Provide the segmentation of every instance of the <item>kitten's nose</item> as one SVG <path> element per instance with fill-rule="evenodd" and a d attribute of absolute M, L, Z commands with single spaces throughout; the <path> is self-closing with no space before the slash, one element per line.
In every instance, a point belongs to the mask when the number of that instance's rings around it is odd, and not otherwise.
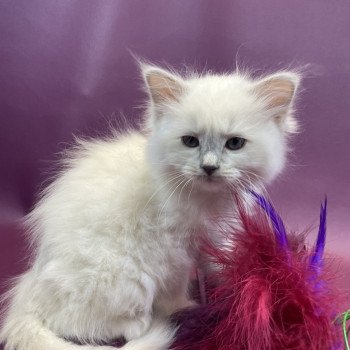
<path fill-rule="evenodd" d="M 217 166 L 209 165 L 203 165 L 202 168 L 207 174 L 209 176 L 211 176 L 218 168 Z"/>

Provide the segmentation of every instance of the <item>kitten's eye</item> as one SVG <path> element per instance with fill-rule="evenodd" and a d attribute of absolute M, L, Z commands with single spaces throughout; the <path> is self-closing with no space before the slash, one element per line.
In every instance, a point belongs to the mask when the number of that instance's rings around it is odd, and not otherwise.
<path fill-rule="evenodd" d="M 239 137 L 232 137 L 226 141 L 225 147 L 229 149 L 230 150 L 238 150 L 242 148 L 245 144 L 246 143 L 246 139 Z"/>
<path fill-rule="evenodd" d="M 199 146 L 199 141 L 196 137 L 187 135 L 181 138 L 184 145 L 191 148 L 194 148 Z"/>

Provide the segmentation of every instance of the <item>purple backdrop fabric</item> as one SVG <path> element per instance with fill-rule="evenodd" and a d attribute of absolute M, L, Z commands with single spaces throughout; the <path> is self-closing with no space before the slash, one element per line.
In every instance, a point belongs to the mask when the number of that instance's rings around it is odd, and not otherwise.
<path fill-rule="evenodd" d="M 155 62 L 166 62 L 180 69 L 184 64 L 221 71 L 234 69 L 236 60 L 257 72 L 311 63 L 298 106 L 298 115 L 304 131 L 294 139 L 294 151 L 289 168 L 271 188 L 272 197 L 287 219 L 290 227 L 297 228 L 316 223 L 319 204 L 326 193 L 329 199 L 329 248 L 349 261 L 350 233 L 350 115 L 350 4 L 348 0 L 329 1 L 233 0 L 212 1 L 114 0 L 64 0 L 56 1 L 34 0 L 1 0 L 0 5 L 0 106 L 1 115 L 0 136 L 0 277 L 2 281 L 23 269 L 23 241 L 16 223 L 33 205 L 35 195 L 49 175 L 58 153 L 72 141 L 72 135 L 101 135 L 106 133 L 110 124 L 118 125 L 123 113 L 131 124 L 141 118 L 139 106 L 144 96 L 139 88 L 140 81 L 136 66 L 128 50 Z M 344 271 L 344 285 L 350 288 Z"/>

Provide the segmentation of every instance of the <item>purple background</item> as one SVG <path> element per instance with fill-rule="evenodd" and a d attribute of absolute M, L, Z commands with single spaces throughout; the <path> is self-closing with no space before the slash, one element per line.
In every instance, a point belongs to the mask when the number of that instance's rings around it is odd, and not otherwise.
<path fill-rule="evenodd" d="M 1 0 L 0 5 L 0 165 L 0 282 L 23 269 L 24 242 L 16 223 L 31 207 L 37 192 L 48 177 L 60 151 L 72 141 L 72 135 L 104 135 L 111 124 L 117 126 L 122 112 L 131 123 L 141 118 L 139 106 L 144 96 L 140 89 L 140 80 L 136 65 L 128 50 L 156 62 L 166 62 L 181 69 L 184 63 L 201 68 L 206 67 L 217 71 L 234 70 L 236 60 L 258 72 L 292 66 L 311 64 L 298 105 L 298 115 L 304 131 L 294 139 L 294 151 L 289 168 L 271 188 L 272 197 L 292 228 L 302 228 L 317 222 L 319 204 L 326 193 L 330 203 L 328 248 L 345 259 L 341 265 L 344 285 L 350 288 L 350 282 L 346 280 L 350 257 L 350 140 L 350 4 L 348 0 L 329 1 L 303 0 L 240 0 L 165 1 L 161 0 L 79 0 L 42 1 L 36 0 Z"/>

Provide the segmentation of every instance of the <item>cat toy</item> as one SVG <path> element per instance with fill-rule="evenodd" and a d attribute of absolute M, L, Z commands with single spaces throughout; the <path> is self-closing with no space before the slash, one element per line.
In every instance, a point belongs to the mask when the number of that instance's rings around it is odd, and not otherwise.
<path fill-rule="evenodd" d="M 237 200 L 240 225 L 241 229 L 233 228 L 225 231 L 226 238 L 230 244 L 224 249 L 220 249 L 207 242 L 203 242 L 203 248 L 212 263 L 220 267 L 207 275 L 205 285 L 207 303 L 192 309 L 181 311 L 174 315 L 173 321 L 179 327 L 171 350 L 280 350 L 286 349 L 305 350 L 328 350 L 343 349 L 341 327 L 334 321 L 338 313 L 339 297 L 332 284 L 332 274 L 327 267 L 327 261 L 323 256 L 325 246 L 327 201 L 322 204 L 320 214 L 320 221 L 316 244 L 310 250 L 305 243 L 306 234 L 287 233 L 283 221 L 274 208 L 262 195 L 252 193 L 257 205 L 254 215 L 248 215 L 242 204 Z M 346 338 L 346 321 L 350 316 L 349 312 L 344 314 L 343 329 Z"/>

